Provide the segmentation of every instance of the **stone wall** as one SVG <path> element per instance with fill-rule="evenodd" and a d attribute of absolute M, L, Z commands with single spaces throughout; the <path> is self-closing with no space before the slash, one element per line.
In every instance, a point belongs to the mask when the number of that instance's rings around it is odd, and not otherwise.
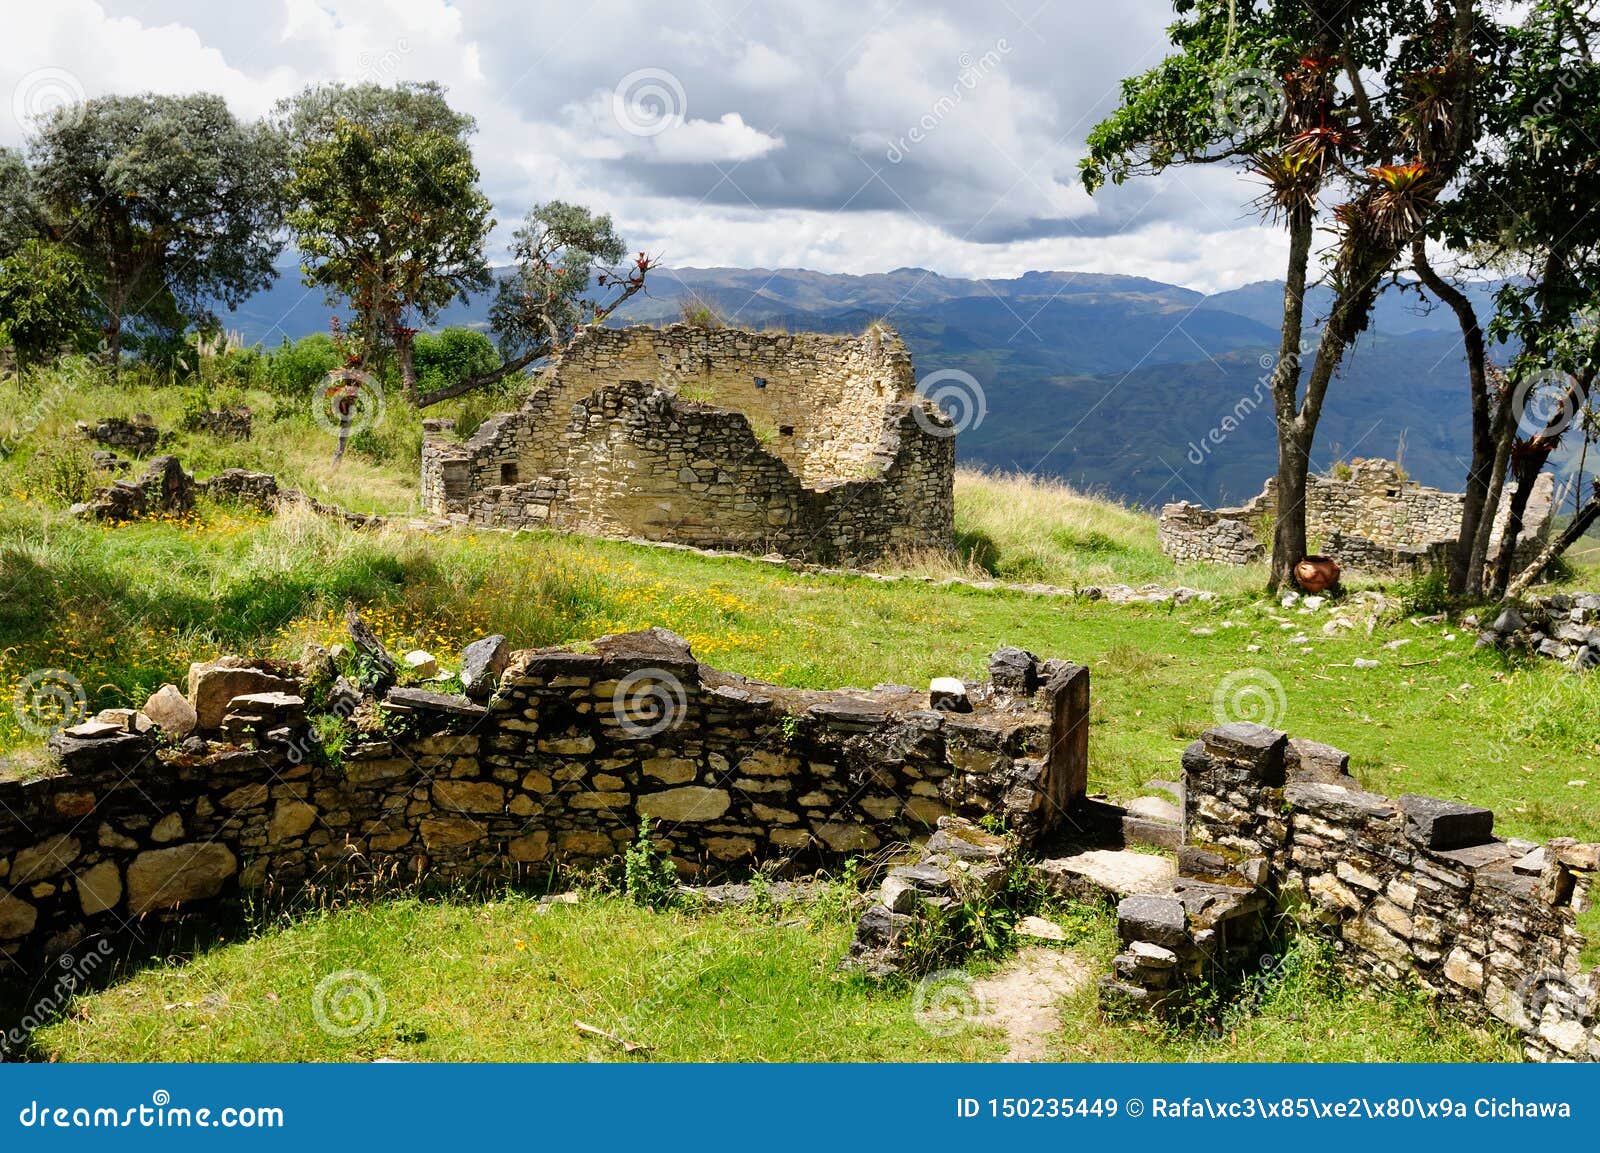
<path fill-rule="evenodd" d="M 653 630 L 601 639 L 591 651 L 535 650 L 511 655 L 486 702 L 403 686 L 360 701 L 341 677 L 327 697 L 366 734 L 337 761 L 321 755 L 306 723 L 309 669 L 229 659 L 194 668 L 187 696 L 166 687 L 139 714 L 111 715 L 65 731 L 52 740 L 65 771 L 44 778 L 0 781 L 0 968 L 63 952 L 90 932 L 129 932 L 141 921 L 269 885 L 280 895 L 313 878 L 324 891 L 356 875 L 505 882 L 544 878 L 554 866 L 589 866 L 617 856 L 649 816 L 656 845 L 689 873 L 712 874 L 789 856 L 823 863 L 928 835 L 941 816 L 997 814 L 1027 840 L 1041 836 L 1086 789 L 1088 670 L 1010 650 L 989 681 L 957 687 L 933 709 L 928 693 L 897 686 L 827 692 L 786 690 L 699 665 L 681 637 Z M 468 655 L 462 672 L 487 690 L 495 684 Z M 173 732 L 191 733 L 181 744 L 158 740 L 150 719 Z"/>
<path fill-rule="evenodd" d="M 1543 844 L 1494 837 L 1492 811 L 1412 794 L 1393 799 L 1363 791 L 1347 771 L 1348 758 L 1337 750 L 1254 724 L 1237 723 L 1210 730 L 1184 752 L 1184 844 L 1178 852 L 1179 878 L 1170 894 L 1129 897 L 1118 908 L 1124 949 L 1101 992 L 1108 1007 L 1166 1010 L 1182 1004 L 1196 982 L 1255 967 L 1275 922 L 1286 912 L 1333 941 L 1340 966 L 1358 982 L 1424 988 L 1447 1002 L 1453 1014 L 1470 1020 L 1503 1023 L 1520 1033 L 1530 1058 L 1600 1060 L 1600 968 L 1584 972 L 1579 960 L 1585 942 L 1573 918 L 1595 898 L 1600 846 L 1559 838 Z"/>
<path fill-rule="evenodd" d="M 1308 476 L 1306 503 L 1307 532 L 1311 548 L 1335 556 L 1347 569 L 1408 572 L 1427 571 L 1445 565 L 1460 527 L 1464 495 L 1427 487 L 1408 480 L 1394 462 L 1376 459 L 1350 461 L 1348 476 Z M 1184 500 L 1163 507 L 1157 532 L 1163 552 L 1182 562 L 1197 561 L 1232 564 L 1250 563 L 1263 558 L 1270 542 L 1261 538 L 1261 528 L 1275 516 L 1275 477 L 1258 496 L 1242 506 L 1210 510 Z M 1549 533 L 1554 503 L 1554 477 L 1541 473 L 1529 501 L 1517 549 L 1519 563 L 1531 563 Z M 1506 493 L 1497 515 L 1490 555 L 1497 549 L 1509 512 L 1510 492 Z"/>
<path fill-rule="evenodd" d="M 878 325 L 859 338 L 673 327 L 588 328 L 541 377 L 520 410 L 490 418 L 464 444 L 453 439 L 450 421 L 426 422 L 421 485 L 426 510 L 471 524 L 547 527 L 763 553 L 774 552 L 820 561 L 866 560 L 897 549 L 949 548 L 953 532 L 954 426 L 935 405 L 916 395 L 909 354 L 897 334 Z"/>

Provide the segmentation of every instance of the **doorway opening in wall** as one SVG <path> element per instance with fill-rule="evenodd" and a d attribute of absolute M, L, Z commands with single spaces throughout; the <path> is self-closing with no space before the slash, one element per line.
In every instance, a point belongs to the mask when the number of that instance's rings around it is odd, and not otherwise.
<path fill-rule="evenodd" d="M 500 471 L 500 481 L 502 485 L 513 485 L 518 483 L 518 465 L 513 462 L 506 462 L 501 464 Z"/>

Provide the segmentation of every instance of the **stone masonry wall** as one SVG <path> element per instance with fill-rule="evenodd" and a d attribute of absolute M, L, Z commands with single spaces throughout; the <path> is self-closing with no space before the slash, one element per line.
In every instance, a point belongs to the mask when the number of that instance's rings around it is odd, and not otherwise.
<path fill-rule="evenodd" d="M 1249 965 L 1265 946 L 1267 921 L 1286 911 L 1333 940 L 1341 966 L 1358 982 L 1422 986 L 1467 1020 L 1501 1022 L 1521 1034 L 1531 1059 L 1600 1060 L 1600 968 L 1584 972 L 1578 960 L 1585 943 L 1573 917 L 1595 898 L 1600 846 L 1558 838 L 1543 844 L 1494 837 L 1492 811 L 1412 794 L 1393 799 L 1363 791 L 1347 773 L 1348 757 L 1334 749 L 1253 724 L 1237 723 L 1210 730 L 1184 753 L 1184 843 L 1173 895 L 1127 898 L 1119 908 L 1119 924 L 1126 947 L 1102 993 L 1108 1005 L 1161 1009 L 1182 1001 L 1190 981 Z"/>
<path fill-rule="evenodd" d="M 653 630 L 601 639 L 591 652 L 536 650 L 512 654 L 488 703 L 411 688 L 391 688 L 380 708 L 390 720 L 335 761 L 322 757 L 306 725 L 294 669 L 255 670 L 242 661 L 205 666 L 210 689 L 191 690 L 200 729 L 179 748 L 114 724 L 90 722 L 55 739 L 65 772 L 31 780 L 0 780 L 0 970 L 61 953 L 92 932 L 126 933 L 141 922 L 266 885 L 283 894 L 312 878 L 324 890 L 357 875 L 511 882 L 544 875 L 556 865 L 592 865 L 619 855 L 648 815 L 656 845 L 691 873 L 715 873 L 796 855 L 822 862 L 925 836 L 943 815 L 997 813 L 1024 837 L 1040 837 L 1086 788 L 1089 672 L 1062 661 L 1014 663 L 960 695 L 960 711 L 930 708 L 930 695 L 903 687 L 815 692 L 769 686 L 701 665 L 675 634 Z"/>
<path fill-rule="evenodd" d="M 819 561 L 866 560 L 896 549 L 948 548 L 953 534 L 954 428 L 937 406 L 915 394 L 909 355 L 897 335 L 880 326 L 857 338 L 673 326 L 587 329 L 539 381 L 519 411 L 490 418 L 465 444 L 452 440 L 449 421 L 426 422 L 421 495 L 429 511 L 473 524 L 545 527 L 796 556 Z"/>
<path fill-rule="evenodd" d="M 1394 462 L 1376 459 L 1352 460 L 1348 477 L 1308 476 L 1306 506 L 1307 530 L 1313 546 L 1336 557 L 1349 569 L 1425 571 L 1447 563 L 1450 548 L 1459 531 L 1464 495 L 1427 487 L 1406 479 Z M 1182 562 L 1250 563 L 1263 557 L 1267 544 L 1258 536 L 1258 526 L 1275 515 L 1275 477 L 1258 496 L 1240 507 L 1210 510 L 1186 501 L 1164 506 L 1157 533 L 1163 552 Z M 1554 477 L 1541 473 L 1531 495 L 1517 549 L 1519 563 L 1530 563 L 1548 536 L 1553 511 Z M 1497 514 L 1491 550 L 1497 549 L 1509 512 L 1509 491 Z"/>

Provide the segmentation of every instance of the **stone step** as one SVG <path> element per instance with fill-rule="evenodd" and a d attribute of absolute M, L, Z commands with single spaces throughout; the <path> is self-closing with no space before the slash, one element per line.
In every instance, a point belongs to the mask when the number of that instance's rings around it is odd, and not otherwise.
<path fill-rule="evenodd" d="M 1130 895 L 1150 895 L 1170 892 L 1176 875 L 1176 864 L 1169 858 L 1151 853 L 1128 850 L 1088 849 L 1074 853 L 1040 861 L 1035 870 L 1048 890 L 1055 895 L 1071 899 L 1115 903 Z"/>

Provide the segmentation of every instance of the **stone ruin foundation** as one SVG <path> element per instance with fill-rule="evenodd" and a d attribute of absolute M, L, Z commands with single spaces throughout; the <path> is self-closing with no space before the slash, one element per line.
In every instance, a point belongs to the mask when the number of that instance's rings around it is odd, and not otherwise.
<path fill-rule="evenodd" d="M 954 426 L 936 405 L 916 393 L 910 356 L 898 335 L 881 324 L 856 337 L 676 326 L 586 329 L 539 378 L 519 410 L 488 419 L 466 442 L 455 440 L 450 420 L 425 421 L 421 489 L 426 511 L 458 522 L 498 526 L 542 527 L 799 558 L 823 563 L 862 562 L 899 550 L 949 549 L 953 538 Z"/>
<path fill-rule="evenodd" d="M 1348 570 L 1413 573 L 1445 570 L 1459 530 L 1464 496 L 1424 486 L 1408 479 L 1394 461 L 1359 458 L 1349 463 L 1349 476 L 1308 476 L 1306 503 L 1307 533 L 1314 549 L 1333 556 Z M 1263 560 L 1270 548 L 1270 522 L 1275 514 L 1275 477 L 1257 497 L 1238 507 L 1210 509 L 1183 500 L 1162 507 L 1157 534 L 1162 552 L 1181 562 L 1197 561 L 1241 565 Z M 1548 539 L 1554 507 L 1554 477 L 1541 473 L 1530 496 L 1516 550 L 1517 565 L 1530 564 Z M 1509 515 L 1510 491 L 1506 492 L 1497 514 L 1489 555 L 1495 556 Z"/>
<path fill-rule="evenodd" d="M 254 890 L 291 895 L 308 882 L 325 892 L 375 877 L 465 883 L 544 883 L 556 866 L 590 867 L 619 857 L 648 816 L 655 845 L 690 876 L 711 877 L 786 858 L 823 864 L 928 836 L 943 818 L 995 814 L 1030 844 L 1049 832 L 1083 794 L 1087 777 L 1088 671 L 1064 661 L 998 661 L 988 681 L 944 686 L 935 708 L 929 693 L 890 684 L 867 690 L 804 691 L 755 682 L 699 663 L 683 640 L 664 629 L 601 638 L 588 653 L 557 648 L 508 653 L 503 637 L 483 638 L 461 655 L 465 696 L 393 684 L 394 661 L 378 647 L 366 654 L 391 687 L 360 690 L 331 674 L 326 652 L 295 665 L 231 657 L 191 667 L 187 691 L 166 685 L 140 710 L 112 710 L 51 738 L 62 771 L 33 779 L 0 779 L 0 969 L 29 970 L 100 933 L 120 938 Z M 307 695 L 356 722 L 376 709 L 387 717 L 335 760 L 321 753 L 308 722 Z M 352 627 L 355 645 L 376 643 Z"/>
<path fill-rule="evenodd" d="M 1600 968 L 1584 971 L 1579 959 L 1585 943 L 1573 916 L 1595 900 L 1600 845 L 1560 837 L 1542 844 L 1495 837 L 1491 810 L 1412 794 L 1393 799 L 1363 791 L 1348 771 L 1348 757 L 1338 750 L 1251 723 L 1233 723 L 1210 730 L 1183 752 L 1182 811 L 1177 877 L 1168 884 L 1124 897 L 1116 910 L 1123 949 L 1101 987 L 1102 1004 L 1111 1012 L 1174 1012 L 1204 983 L 1216 985 L 1259 967 L 1286 915 L 1332 940 L 1338 965 L 1358 983 L 1422 987 L 1467 1021 L 1504 1024 L 1519 1033 L 1532 1060 L 1600 1060 Z"/>
<path fill-rule="evenodd" d="M 1509 1025 L 1532 1060 L 1600 1060 L 1600 969 L 1583 970 L 1576 916 L 1595 900 L 1600 844 L 1496 838 L 1489 810 L 1416 795 L 1393 799 L 1362 791 L 1340 750 L 1246 722 L 1215 727 L 1184 751 L 1182 782 L 1150 782 L 1176 792 L 1180 806 L 1146 797 L 1121 806 L 1087 795 L 1089 670 L 1003 648 L 980 683 L 938 678 L 926 693 L 897 685 L 815 692 L 759 683 L 700 664 L 680 637 L 661 629 L 604 638 L 587 651 L 544 649 L 510 653 L 502 636 L 477 641 L 461 654 L 462 695 L 394 684 L 399 667 L 356 618 L 350 636 L 377 680 L 357 689 L 316 649 L 296 664 L 229 657 L 191 667 L 186 691 L 165 685 L 140 710 L 111 710 L 51 738 L 59 772 L 0 783 L 0 977 L 24 979 L 43 962 L 112 939 L 137 945 L 172 921 L 210 917 L 244 892 L 355 889 L 376 879 L 503 884 L 546 882 L 553 869 L 614 861 L 649 817 L 655 844 L 685 875 L 713 878 L 781 860 L 834 865 L 852 854 L 920 844 L 911 862 L 891 869 L 861 921 L 846 964 L 869 973 L 896 972 L 898 943 L 922 905 L 940 906 L 998 886 L 1023 853 L 1043 855 L 1032 870 L 1044 889 L 1073 900 L 1115 896 L 1122 949 L 1100 989 L 1107 1013 L 1178 1013 L 1194 995 L 1259 970 L 1290 924 L 1330 939 L 1339 967 L 1357 981 L 1424 988 L 1467 1021 Z M 322 753 L 309 726 L 307 699 L 346 718 L 386 714 L 337 760 Z M 1007 832 L 998 837 L 973 822 L 997 817 Z M 1172 857 L 1116 850 L 1129 845 L 1161 847 Z"/>

